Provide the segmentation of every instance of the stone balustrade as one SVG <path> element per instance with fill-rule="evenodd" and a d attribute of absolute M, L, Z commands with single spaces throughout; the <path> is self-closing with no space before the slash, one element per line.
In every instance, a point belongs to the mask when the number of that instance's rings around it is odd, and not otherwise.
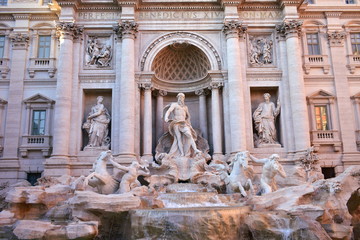
<path fill-rule="evenodd" d="M 30 58 L 30 65 L 28 69 L 29 75 L 32 79 L 34 77 L 36 72 L 38 72 L 43 71 L 48 72 L 50 78 L 53 78 L 56 70 L 56 59 L 54 58 Z"/>
<path fill-rule="evenodd" d="M 324 73 L 324 74 L 328 74 L 330 70 L 330 66 L 328 56 L 326 55 L 305 55 L 303 56 L 304 62 L 304 66 L 303 66 L 305 73 L 305 74 L 309 74 L 311 68 L 322 68 Z"/>
<path fill-rule="evenodd" d="M 44 156 L 49 156 L 52 144 L 52 136 L 46 135 L 23 135 L 21 141 L 20 152 L 22 157 L 26 157 L 28 155 L 28 151 L 31 150 L 40 150 L 42 151 Z"/>
<path fill-rule="evenodd" d="M 321 145 L 333 145 L 334 147 L 334 151 L 338 152 L 339 150 L 340 152 L 341 148 L 340 134 L 338 130 L 324 130 L 326 131 L 318 130 L 313 130 L 315 131 L 311 131 L 311 141 L 316 151 L 318 150 Z"/>

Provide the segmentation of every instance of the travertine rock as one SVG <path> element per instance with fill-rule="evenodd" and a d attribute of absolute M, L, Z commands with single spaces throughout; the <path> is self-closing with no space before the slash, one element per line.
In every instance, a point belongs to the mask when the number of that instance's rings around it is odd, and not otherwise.
<path fill-rule="evenodd" d="M 0 212 L 0 226 L 6 225 L 10 225 L 14 223 L 15 222 L 16 222 L 15 214 L 7 210 L 4 210 Z"/>
<path fill-rule="evenodd" d="M 66 234 L 69 240 L 70 239 L 81 239 L 85 240 L 89 239 L 89 240 L 94 238 L 98 233 L 98 222 L 93 221 L 91 222 L 82 222 L 70 223 L 70 224 L 66 226 Z"/>
<path fill-rule="evenodd" d="M 13 232 L 20 239 L 42 239 L 45 235 L 46 231 L 50 230 L 53 226 L 50 222 L 41 221 L 27 220 L 20 220 L 17 224 Z"/>

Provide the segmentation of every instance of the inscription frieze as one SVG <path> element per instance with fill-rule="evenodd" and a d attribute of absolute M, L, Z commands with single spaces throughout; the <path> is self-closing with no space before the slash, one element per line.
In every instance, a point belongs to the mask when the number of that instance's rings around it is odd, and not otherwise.
<path fill-rule="evenodd" d="M 283 16 L 281 11 L 244 11 L 240 12 L 240 18 L 243 19 L 262 20 L 281 19 Z"/>
<path fill-rule="evenodd" d="M 225 14 L 221 11 L 159 11 L 153 12 L 142 12 L 138 13 L 138 19 L 141 20 L 150 20 L 175 19 L 223 19 Z"/>
<path fill-rule="evenodd" d="M 78 20 L 119 20 L 121 16 L 122 15 L 118 12 L 79 12 L 78 15 Z"/>

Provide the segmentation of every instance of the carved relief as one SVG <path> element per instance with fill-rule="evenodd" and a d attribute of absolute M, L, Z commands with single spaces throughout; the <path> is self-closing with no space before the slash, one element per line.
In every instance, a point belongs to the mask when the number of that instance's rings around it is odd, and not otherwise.
<path fill-rule="evenodd" d="M 13 47 L 17 48 L 18 47 L 27 47 L 28 45 L 29 39 L 29 35 L 26 33 L 13 33 L 9 35 L 9 38 L 12 43 Z"/>
<path fill-rule="evenodd" d="M 85 65 L 89 67 L 95 67 L 99 68 L 110 67 L 113 54 L 113 52 L 109 38 L 101 37 L 89 37 L 86 47 L 85 52 Z"/>
<path fill-rule="evenodd" d="M 273 63 L 273 42 L 270 36 L 250 36 L 249 39 L 248 49 L 249 53 L 248 52 L 249 58 L 249 62 L 251 66 L 259 66 L 268 65 Z"/>

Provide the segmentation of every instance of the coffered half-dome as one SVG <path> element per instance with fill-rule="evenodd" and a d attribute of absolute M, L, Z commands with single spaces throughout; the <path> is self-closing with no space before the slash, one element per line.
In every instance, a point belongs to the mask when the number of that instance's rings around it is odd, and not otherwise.
<path fill-rule="evenodd" d="M 156 56 L 154 60 L 152 65 L 152 69 L 155 73 L 156 78 L 166 81 L 186 82 L 190 82 L 202 79 L 208 75 L 208 71 L 211 67 L 210 63 L 206 55 L 197 47 L 193 45 L 189 44 L 185 42 L 179 43 L 178 42 L 167 46 L 162 49 Z"/>

